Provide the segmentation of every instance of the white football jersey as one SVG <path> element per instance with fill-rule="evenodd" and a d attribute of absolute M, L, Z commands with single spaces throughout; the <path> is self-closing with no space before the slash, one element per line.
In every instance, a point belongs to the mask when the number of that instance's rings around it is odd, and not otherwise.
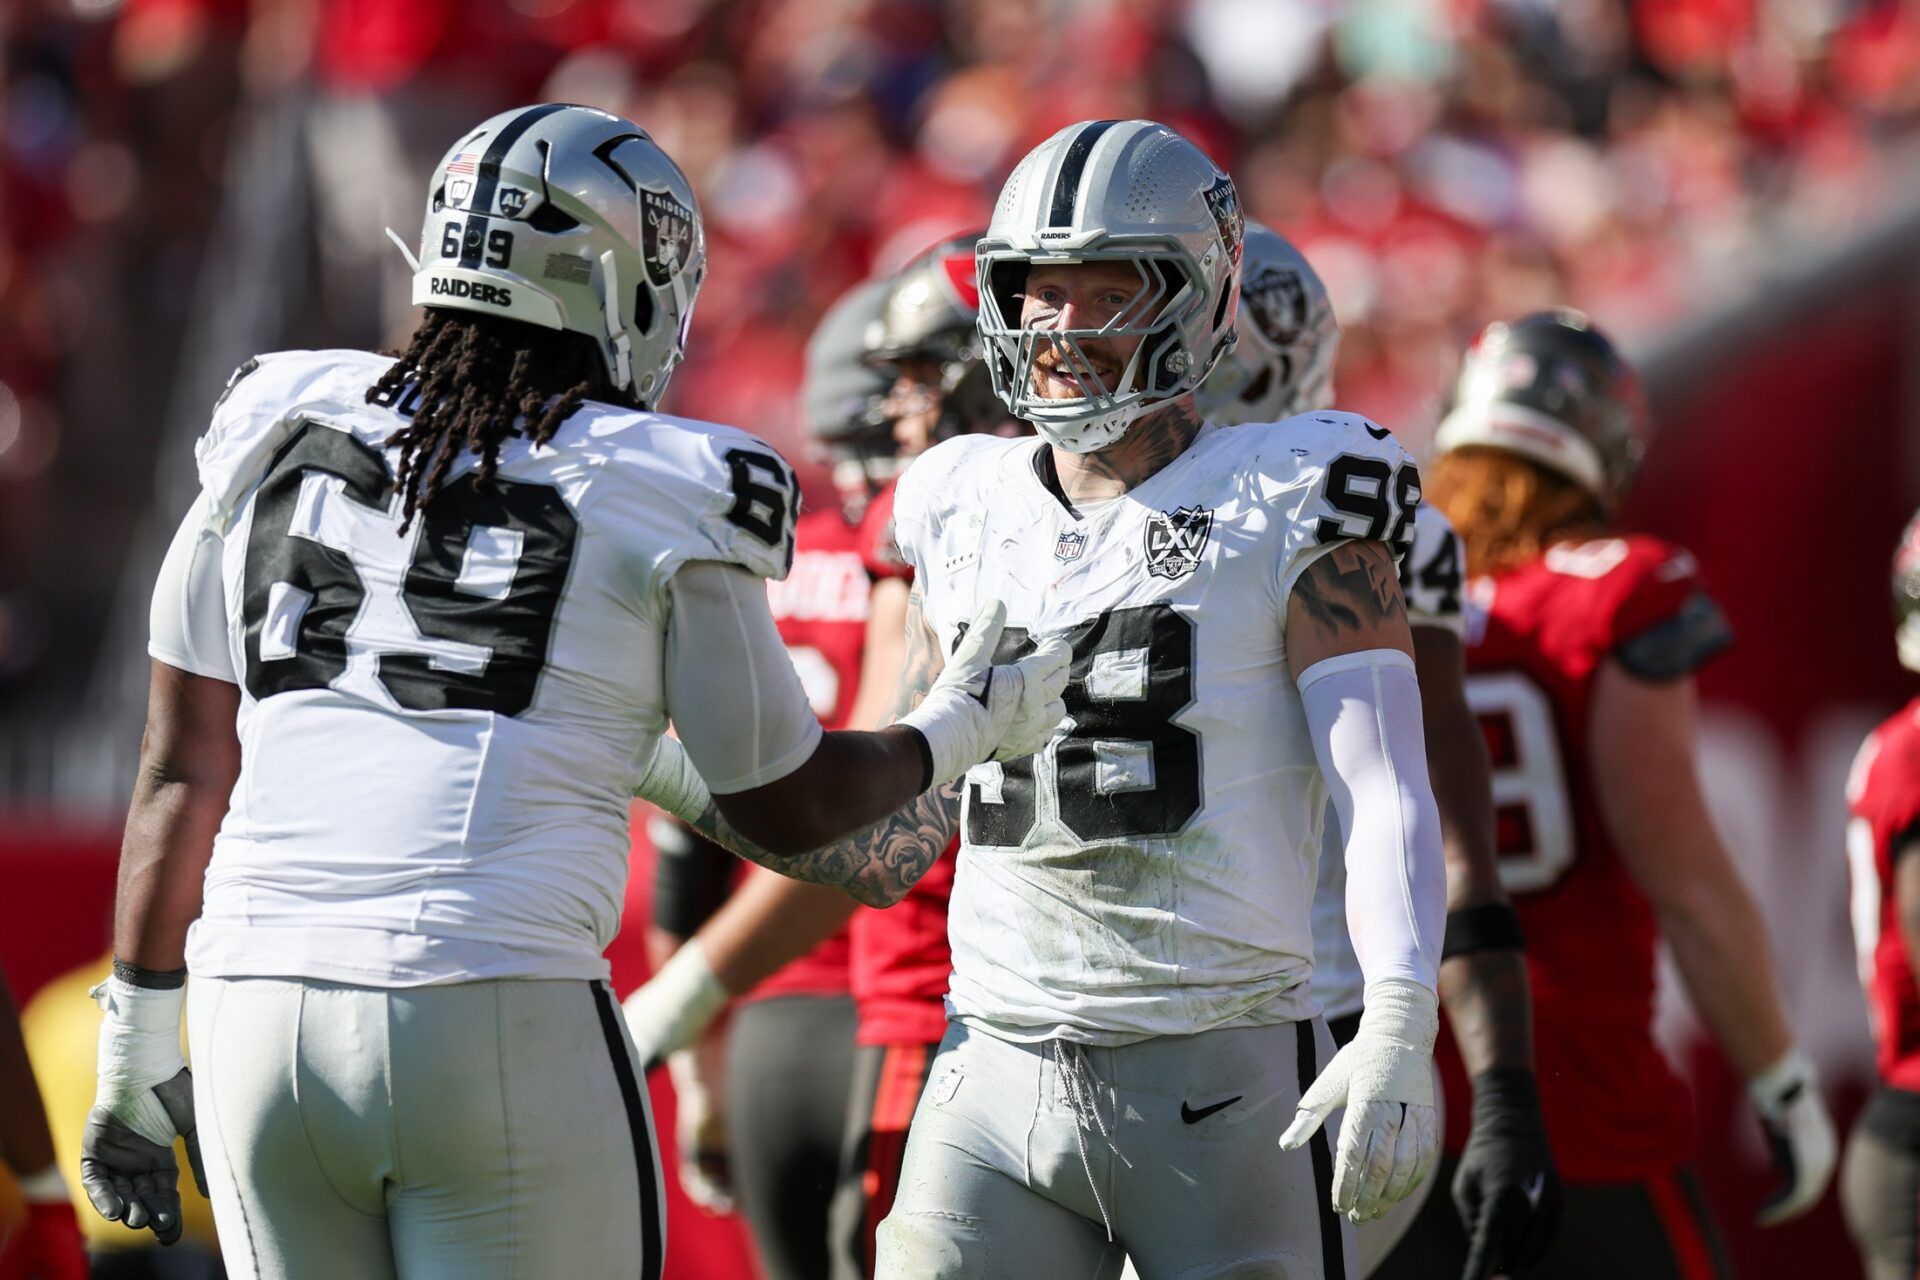
<path fill-rule="evenodd" d="M 499 977 L 603 979 L 627 879 L 629 794 L 667 721 L 663 666 L 667 581 L 687 560 L 722 561 L 777 579 L 790 564 L 796 492 L 791 471 L 768 445 L 736 430 L 588 401 L 543 448 L 517 438 L 502 446 L 494 483 L 476 485 L 468 454 L 402 537 L 392 436 L 405 418 L 364 398 L 389 360 L 357 351 L 268 355 L 235 377 L 198 452 L 204 502 L 215 509 L 231 675 L 241 689 L 242 770 L 206 876 L 204 908 L 188 942 L 190 968 L 212 976 L 287 975 L 389 987 Z"/>
<path fill-rule="evenodd" d="M 1359 1013 L 1363 1004 L 1364 980 L 1351 940 L 1346 915 L 1346 871 L 1343 839 L 1334 816 L 1325 819 L 1318 884 L 1313 909 L 1313 929 L 1316 960 L 1312 991 L 1328 1019 Z M 1413 627 L 1435 627 L 1460 635 L 1464 629 L 1462 598 L 1465 558 L 1458 535 L 1439 508 L 1423 503 L 1416 513 L 1414 543 L 1402 560 L 1400 577 L 1409 621 Z"/>
<path fill-rule="evenodd" d="M 1204 426 L 1188 450 L 1126 496 L 1071 513 L 1040 478 L 1041 443 L 970 435 L 945 442 L 918 459 L 899 483 L 896 538 L 915 569 L 928 620 L 947 652 L 985 599 L 1003 598 L 1009 615 L 998 658 L 1020 654 L 1044 633 L 1067 632 L 1074 643 L 1066 729 L 1038 756 L 975 768 L 966 779 L 961 851 L 949 915 L 954 968 L 949 995 L 952 1014 L 1010 1039 L 1069 1038 L 1101 1045 L 1311 1016 L 1312 903 L 1326 795 L 1283 639 L 1287 600 L 1298 577 L 1329 544 L 1354 536 L 1405 542 L 1418 500 L 1418 474 L 1391 434 L 1356 415 L 1323 411 L 1265 430 Z"/>

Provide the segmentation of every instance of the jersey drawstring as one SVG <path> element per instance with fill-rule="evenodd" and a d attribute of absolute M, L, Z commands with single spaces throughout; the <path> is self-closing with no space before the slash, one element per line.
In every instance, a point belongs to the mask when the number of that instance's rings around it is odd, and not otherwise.
<path fill-rule="evenodd" d="M 1115 1239 L 1108 1210 L 1094 1177 L 1087 1151 L 1085 1133 L 1090 1128 L 1097 1132 L 1113 1156 L 1130 1169 L 1131 1163 L 1118 1148 L 1100 1112 L 1095 1087 L 1101 1083 L 1088 1062 L 1084 1047 L 1075 1042 L 1055 1038 L 1051 1043 L 1056 1067 L 1069 1108 L 1074 1113 L 1076 1141 L 1080 1158 L 1110 1243 Z M 1117 1112 L 1117 1094 L 1111 1085 L 1107 1085 L 1110 1106 Z"/>

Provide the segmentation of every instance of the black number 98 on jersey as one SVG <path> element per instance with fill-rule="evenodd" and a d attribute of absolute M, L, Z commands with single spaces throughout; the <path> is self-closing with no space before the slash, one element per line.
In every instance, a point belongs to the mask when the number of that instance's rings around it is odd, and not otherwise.
<path fill-rule="evenodd" d="M 1072 663 L 1064 698 L 1070 728 L 1053 746 L 1055 787 L 1052 807 L 1062 825 L 1082 842 L 1177 835 L 1201 808 L 1200 735 L 1172 721 L 1194 702 L 1194 622 L 1166 602 L 1112 609 L 1070 631 Z M 1025 842 L 1039 818 L 1039 796 L 1034 758 L 1003 763 L 996 795 L 976 783 L 967 783 L 965 834 L 969 845 L 1017 846 Z M 1034 649 L 1034 640 L 1024 628 L 1005 628 L 993 657 L 996 663 L 1012 662 Z"/>

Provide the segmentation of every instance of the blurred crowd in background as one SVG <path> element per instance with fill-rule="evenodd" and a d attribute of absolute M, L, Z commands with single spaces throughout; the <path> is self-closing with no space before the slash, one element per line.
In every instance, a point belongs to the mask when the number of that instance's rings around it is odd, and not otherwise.
<path fill-rule="evenodd" d="M 1195 139 L 1238 178 L 1246 211 L 1296 237 L 1328 282 L 1344 325 L 1339 401 L 1421 439 L 1462 345 L 1487 318 L 1572 301 L 1631 342 L 1729 295 L 1799 246 L 1841 238 L 1886 203 L 1920 94 L 1920 5 L 1852 0 L 589 0 L 9 0 L 0 17 L 0 718 L 59 707 L 87 683 L 126 563 L 144 532 L 173 526 L 155 468 L 187 463 L 168 420 L 205 418 L 207 373 L 180 374 L 190 349 L 223 370 L 263 348 L 390 345 L 410 326 L 404 262 L 383 231 L 417 239 L 425 175 L 457 132 L 501 108 L 544 98 L 600 105 L 638 120 L 688 171 L 702 200 L 713 264 L 666 408 L 759 431 L 800 458 L 796 391 L 809 327 L 844 288 L 950 232 L 985 223 L 993 194 L 1020 153 L 1062 125 L 1084 118 L 1151 116 Z"/>

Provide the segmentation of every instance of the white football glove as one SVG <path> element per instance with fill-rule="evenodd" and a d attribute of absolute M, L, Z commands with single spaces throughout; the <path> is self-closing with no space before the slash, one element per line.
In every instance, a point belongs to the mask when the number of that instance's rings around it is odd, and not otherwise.
<path fill-rule="evenodd" d="M 1758 1225 L 1770 1226 L 1801 1215 L 1819 1201 L 1834 1170 L 1838 1151 L 1835 1130 L 1824 1104 L 1813 1064 L 1795 1049 L 1748 1081 L 1749 1097 L 1758 1112 L 1776 1170 L 1781 1174 L 1781 1186 L 1765 1200 L 1757 1216 Z"/>
<path fill-rule="evenodd" d="M 196 1184 L 205 1195 L 207 1186 L 198 1146 L 190 1075 L 179 1047 L 184 988 L 158 989 L 136 986 L 115 976 L 88 992 L 103 1011 L 97 1063 L 97 1093 L 82 1136 L 81 1183 L 100 1216 L 137 1230 L 149 1226 L 163 1246 L 180 1238 L 182 1222 L 174 1139 L 182 1136 Z"/>
<path fill-rule="evenodd" d="M 666 1059 L 676 1098 L 675 1138 L 678 1161 L 678 1174 L 683 1192 L 698 1207 L 716 1216 L 731 1214 L 736 1206 L 731 1177 L 726 1116 L 719 1100 L 723 1076 L 724 1040 L 713 1036 L 696 1047 L 678 1050 Z"/>
<path fill-rule="evenodd" d="M 715 974 L 697 937 L 682 945 L 650 980 L 629 995 L 623 1003 L 624 1014 L 641 1060 L 649 1068 L 694 1044 L 727 1003 L 730 995 Z"/>
<path fill-rule="evenodd" d="M 1438 1139 L 1431 1061 L 1438 1024 L 1438 996 L 1430 989 L 1405 979 L 1386 979 L 1367 984 L 1361 1022 L 1353 1039 L 1336 1054 L 1299 1101 L 1297 1116 L 1279 1141 L 1283 1149 L 1297 1149 L 1313 1135 L 1336 1109 L 1347 1108 L 1339 1133 L 1331 1205 L 1357 1223 L 1377 1217 L 1411 1192 L 1429 1172 L 1437 1159 Z"/>
<path fill-rule="evenodd" d="M 993 599 L 981 608 L 920 705 L 897 722 L 918 729 L 930 748 L 933 764 L 932 787 L 958 779 L 972 767 L 989 760 L 1010 760 L 1032 755 L 1044 747 L 1066 716 L 1062 697 L 1072 657 L 1067 639 L 1059 634 L 1042 640 L 1031 654 L 1010 664 L 993 665 L 992 658 L 1005 623 L 1005 603 Z"/>

